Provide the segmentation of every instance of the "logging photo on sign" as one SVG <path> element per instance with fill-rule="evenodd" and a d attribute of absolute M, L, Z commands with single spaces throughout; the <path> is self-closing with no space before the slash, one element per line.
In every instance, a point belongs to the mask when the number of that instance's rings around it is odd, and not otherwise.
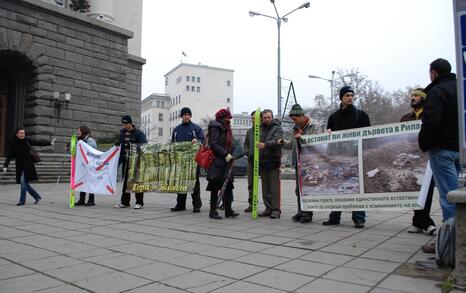
<path fill-rule="evenodd" d="M 129 161 L 129 168 L 127 182 L 127 190 L 133 192 L 145 192 L 149 191 L 163 193 L 185 193 L 193 191 L 196 180 L 197 163 L 193 160 L 199 148 L 199 144 L 194 144 L 190 142 L 181 142 L 179 143 L 154 144 L 132 145 Z"/>
<path fill-rule="evenodd" d="M 418 209 L 422 207 L 424 203 L 418 201 L 422 185 L 425 184 L 424 176 L 428 160 L 428 156 L 421 151 L 417 144 L 417 137 L 422 122 L 416 121 L 375 126 L 302 137 L 302 147 L 299 153 L 302 196 L 301 200 L 305 210 L 321 211 L 338 210 L 349 210 Z"/>

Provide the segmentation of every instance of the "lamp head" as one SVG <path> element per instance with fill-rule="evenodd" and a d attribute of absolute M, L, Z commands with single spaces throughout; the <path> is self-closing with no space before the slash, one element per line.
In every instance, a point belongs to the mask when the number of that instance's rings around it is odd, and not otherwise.
<path fill-rule="evenodd" d="M 254 16 L 259 15 L 259 13 L 254 11 L 249 11 L 249 16 L 254 17 Z"/>
<path fill-rule="evenodd" d="M 303 8 L 309 8 L 310 6 L 310 2 L 306 2 L 299 7 L 300 9 Z"/>
<path fill-rule="evenodd" d="M 270 0 L 270 1 L 273 5 L 275 1 L 274 0 Z"/>
<path fill-rule="evenodd" d="M 284 23 L 288 22 L 288 18 L 287 17 L 284 17 L 282 18 L 283 22 L 286 22 Z"/>

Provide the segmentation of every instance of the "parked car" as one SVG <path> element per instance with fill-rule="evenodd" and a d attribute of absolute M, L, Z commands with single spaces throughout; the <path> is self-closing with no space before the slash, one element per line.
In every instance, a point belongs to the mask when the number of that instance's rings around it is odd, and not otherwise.
<path fill-rule="evenodd" d="M 245 156 L 235 160 L 233 164 L 233 172 L 234 176 L 246 176 L 247 174 L 248 158 Z"/>

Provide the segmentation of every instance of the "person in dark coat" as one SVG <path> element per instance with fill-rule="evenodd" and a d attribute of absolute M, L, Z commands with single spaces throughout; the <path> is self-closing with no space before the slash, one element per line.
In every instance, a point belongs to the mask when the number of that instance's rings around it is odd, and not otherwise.
<path fill-rule="evenodd" d="M 29 183 L 31 181 L 37 180 L 37 174 L 31 152 L 31 146 L 29 142 L 26 138 L 25 128 L 19 128 L 15 130 L 15 134 L 10 144 L 9 151 L 3 167 L 3 172 L 5 173 L 11 160 L 16 160 L 16 183 L 21 184 L 19 203 L 16 205 L 20 206 L 24 205 L 26 200 L 26 192 L 29 192 L 34 199 L 36 205 L 41 200 L 41 196 L 32 187 Z"/>
<path fill-rule="evenodd" d="M 119 204 L 114 207 L 119 208 L 126 208 L 130 206 L 130 193 L 126 191 L 126 182 L 128 174 L 128 169 L 127 162 L 130 154 L 131 144 L 143 144 L 148 142 L 144 133 L 135 127 L 135 126 L 132 122 L 132 118 L 128 115 L 122 116 L 122 121 L 123 127 L 120 131 L 120 143 L 121 149 L 119 161 L 119 165 L 122 165 L 122 172 L 124 178 L 123 191 L 120 204 Z M 140 192 L 135 193 L 136 203 L 133 209 L 142 209 L 144 204 L 143 199 L 144 193 Z"/>
<path fill-rule="evenodd" d="M 420 210 L 414 210 L 414 215 L 412 219 L 412 228 L 407 232 L 412 233 L 420 233 L 424 232 L 432 236 L 436 229 L 435 224 L 433 220 L 430 216 L 430 212 L 434 188 L 435 186 L 434 180 L 432 177 L 430 184 L 427 195 L 425 204 L 424 209 Z M 426 95 L 423 88 L 415 88 L 411 94 L 411 111 L 408 113 L 402 116 L 400 122 L 410 121 L 422 119 L 424 113 L 423 111 Z"/>
<path fill-rule="evenodd" d="M 92 138 L 90 129 L 86 126 L 83 125 L 78 128 L 77 133 L 77 140 L 81 140 L 90 146 L 95 149 L 97 149 L 97 145 L 95 140 Z M 88 201 L 86 204 L 85 201 L 86 192 L 80 192 L 80 196 L 79 200 L 75 203 L 75 206 L 95 206 L 95 196 L 93 193 L 89 193 Z"/>
<path fill-rule="evenodd" d="M 248 207 L 243 211 L 246 213 L 252 213 L 253 189 L 253 181 L 254 149 L 254 126 L 251 126 L 247 131 L 244 142 L 243 146 L 244 150 L 244 154 L 248 157 L 247 173 L 248 179 Z M 251 117 L 252 125 L 254 125 L 255 120 L 255 111 L 251 111 Z M 260 113 L 261 117 L 262 119 L 262 113 Z"/>
<path fill-rule="evenodd" d="M 213 219 L 223 219 L 218 213 L 217 208 L 218 194 L 227 176 L 228 170 L 231 166 L 233 162 L 234 145 L 230 123 L 232 116 L 228 109 L 220 109 L 215 115 L 216 119 L 211 121 L 208 126 L 208 131 L 209 145 L 214 153 L 215 157 L 213 164 L 209 169 L 207 175 L 208 184 L 206 190 L 211 192 L 210 201 L 210 208 L 209 217 Z M 234 212 L 231 207 L 233 199 L 233 178 L 231 178 L 224 193 L 224 199 L 225 217 L 234 217 L 238 216 L 238 213 Z"/>
<path fill-rule="evenodd" d="M 180 116 L 183 122 L 177 126 L 173 131 L 172 138 L 172 143 L 179 142 L 184 142 L 189 141 L 194 144 L 199 143 L 203 144 L 205 139 L 203 131 L 201 127 L 191 121 L 192 113 L 188 107 L 183 107 L 180 112 Z M 200 168 L 201 167 L 197 166 L 196 175 L 196 180 L 193 192 L 191 195 L 192 197 L 193 212 L 196 213 L 200 212 L 200 209 L 202 205 L 200 194 L 200 184 L 199 180 L 200 172 Z M 176 206 L 170 209 L 173 212 L 186 210 L 187 193 L 178 193 Z"/>
<path fill-rule="evenodd" d="M 331 114 L 328 120 L 327 127 L 327 131 L 336 131 L 370 126 L 369 116 L 364 111 L 360 110 L 353 106 L 353 102 L 354 90 L 349 86 L 345 86 L 340 89 L 339 97 L 341 101 L 340 108 L 335 112 Z M 366 214 L 365 211 L 352 211 L 352 218 L 355 228 L 364 228 Z M 342 211 L 332 211 L 329 216 L 328 220 L 321 223 L 324 225 L 339 225 Z"/>

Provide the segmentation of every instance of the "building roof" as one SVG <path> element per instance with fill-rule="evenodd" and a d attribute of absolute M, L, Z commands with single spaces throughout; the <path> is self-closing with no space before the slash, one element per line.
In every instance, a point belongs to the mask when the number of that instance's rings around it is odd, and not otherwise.
<path fill-rule="evenodd" d="M 221 68 L 217 67 L 211 67 L 206 65 L 198 64 L 180 63 L 164 75 L 165 78 L 167 76 L 179 68 L 183 66 L 198 68 L 207 69 L 219 70 L 221 71 L 234 72 L 234 70 L 230 69 Z"/>

